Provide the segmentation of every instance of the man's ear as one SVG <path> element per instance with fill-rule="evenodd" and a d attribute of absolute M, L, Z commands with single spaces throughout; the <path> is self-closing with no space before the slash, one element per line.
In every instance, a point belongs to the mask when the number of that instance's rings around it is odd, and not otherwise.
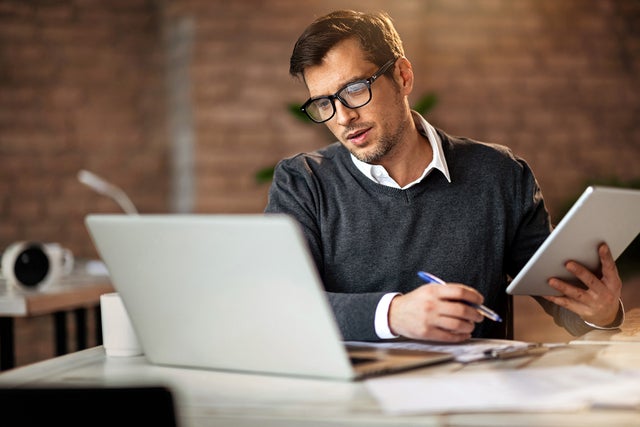
<path fill-rule="evenodd" d="M 404 95 L 408 95 L 412 92 L 414 80 L 414 76 L 412 66 L 409 60 L 404 57 L 402 57 L 397 60 L 396 66 L 394 72 L 394 79 L 401 89 Z"/>

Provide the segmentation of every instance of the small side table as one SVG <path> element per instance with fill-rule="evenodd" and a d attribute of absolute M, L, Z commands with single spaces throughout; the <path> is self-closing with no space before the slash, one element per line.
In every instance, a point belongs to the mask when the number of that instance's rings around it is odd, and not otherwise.
<path fill-rule="evenodd" d="M 101 343 L 101 336 L 100 309 L 99 305 L 100 295 L 114 291 L 108 276 L 97 276 L 75 271 L 71 275 L 41 292 L 24 292 L 8 286 L 4 280 L 0 278 L 0 371 L 15 368 L 15 342 L 14 319 L 20 317 L 29 317 L 52 314 L 54 320 L 55 348 L 56 356 L 63 355 L 69 352 L 67 341 L 67 313 L 74 313 L 77 348 L 73 351 L 87 348 L 87 310 L 95 309 L 96 326 L 95 331 L 96 342 Z"/>

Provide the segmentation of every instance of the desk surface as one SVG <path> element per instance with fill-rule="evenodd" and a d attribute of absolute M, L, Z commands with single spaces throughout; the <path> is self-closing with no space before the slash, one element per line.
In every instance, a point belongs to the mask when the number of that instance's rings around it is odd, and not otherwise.
<path fill-rule="evenodd" d="M 545 426 L 570 425 L 574 426 L 635 425 L 640 424 L 640 413 L 636 410 L 605 409 L 555 413 L 529 412 L 499 413 L 429 414 L 421 415 L 397 416 L 384 413 L 375 399 L 370 395 L 364 382 L 343 382 L 155 366 L 148 364 L 144 356 L 125 358 L 107 358 L 101 346 L 1 373 L 0 387 L 52 386 L 108 386 L 165 385 L 173 391 L 181 426 L 219 425 L 232 426 L 325 426 L 336 425 L 369 426 L 376 425 L 429 426 L 452 425 L 467 426 L 485 425 L 500 426 L 526 425 Z M 507 369 L 522 369 L 583 364 L 614 370 L 631 368 L 640 370 L 640 342 L 611 342 L 604 344 L 600 341 L 592 344 L 583 342 L 554 349 L 541 356 L 467 364 L 449 363 L 403 373 L 395 376 L 417 377 L 462 370 L 479 370 L 492 372 Z M 631 319 L 639 319 L 638 312 L 631 312 Z"/>

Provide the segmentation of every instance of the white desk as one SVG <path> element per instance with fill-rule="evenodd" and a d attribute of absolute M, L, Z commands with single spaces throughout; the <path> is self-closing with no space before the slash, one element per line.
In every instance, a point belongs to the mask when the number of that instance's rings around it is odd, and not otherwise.
<path fill-rule="evenodd" d="M 173 392 L 181 426 L 327 426 L 379 426 L 383 425 L 404 426 L 507 426 L 522 425 L 545 426 L 609 426 L 640 425 L 640 410 L 621 410 L 607 409 L 560 413 L 495 413 L 394 416 L 385 414 L 370 394 L 363 382 L 342 382 L 175 368 L 149 365 L 144 357 L 122 358 L 107 358 L 101 346 L 0 373 L 0 387 L 75 386 L 138 386 L 167 385 Z M 461 369 L 498 371 L 507 368 L 526 369 L 530 367 L 569 366 L 580 363 L 613 369 L 632 367 L 640 369 L 640 341 L 602 343 L 601 333 L 597 344 L 577 344 L 551 350 L 542 356 L 496 361 L 479 362 L 467 365 L 449 363 L 399 374 L 405 376 L 421 376 Z M 629 320 L 640 321 L 640 311 L 630 313 Z M 629 330 L 637 330 L 637 325 L 629 325 Z"/>

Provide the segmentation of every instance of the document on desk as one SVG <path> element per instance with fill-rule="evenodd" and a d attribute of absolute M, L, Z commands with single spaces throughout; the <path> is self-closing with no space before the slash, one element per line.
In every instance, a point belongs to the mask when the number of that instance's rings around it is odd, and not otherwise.
<path fill-rule="evenodd" d="M 386 349 L 396 349 L 420 351 L 435 351 L 451 353 L 457 362 L 466 363 L 493 358 L 497 358 L 498 353 L 505 355 L 512 351 L 519 351 L 539 346 L 526 342 L 520 341 L 497 339 L 471 339 L 461 343 L 455 343 L 449 344 L 407 340 L 378 342 L 369 342 L 349 341 L 344 343 L 351 347 L 358 346 Z"/>
<path fill-rule="evenodd" d="M 384 412 L 391 414 L 445 413 L 452 412 L 539 411 L 561 412 L 578 410 L 588 407 L 610 407 L 636 409 L 640 408 L 640 371 L 615 371 L 581 365 L 541 368 L 470 370 L 461 370 L 453 373 L 415 376 L 385 377 L 365 381 L 367 388 L 380 404 Z"/>

